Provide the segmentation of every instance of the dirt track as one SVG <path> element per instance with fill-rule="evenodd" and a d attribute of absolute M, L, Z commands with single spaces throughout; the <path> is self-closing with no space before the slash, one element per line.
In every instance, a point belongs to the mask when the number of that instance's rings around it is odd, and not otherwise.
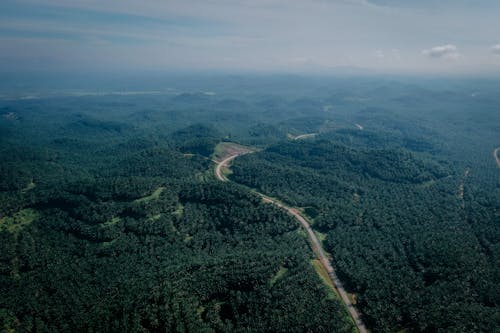
<path fill-rule="evenodd" d="M 352 303 L 340 280 L 338 278 L 327 256 L 322 247 L 321 243 L 307 221 L 296 208 L 287 206 L 259 192 L 254 192 L 257 194 L 266 202 L 274 205 L 286 211 L 290 214 L 295 217 L 306 231 L 312 248 L 326 271 L 327 271 L 330 279 L 341 297 L 341 299 L 348 311 L 360 333 L 364 333 L 368 332 L 363 322 L 359 313 Z M 222 173 L 221 169 L 228 166 L 229 162 L 242 154 L 236 154 L 226 158 L 222 161 L 218 163 L 215 170 L 215 174 L 218 179 L 222 181 L 229 181 Z"/>
<path fill-rule="evenodd" d="M 309 138 L 315 137 L 318 134 L 316 133 L 309 133 L 305 134 L 299 135 L 294 138 L 294 140 L 299 140 Z"/>
<path fill-rule="evenodd" d="M 226 158 L 220 162 L 218 162 L 215 170 L 215 174 L 218 179 L 222 181 L 228 181 L 228 179 L 223 175 L 222 170 L 223 167 L 227 167 L 230 161 L 231 161 L 242 154 L 236 154 Z"/>

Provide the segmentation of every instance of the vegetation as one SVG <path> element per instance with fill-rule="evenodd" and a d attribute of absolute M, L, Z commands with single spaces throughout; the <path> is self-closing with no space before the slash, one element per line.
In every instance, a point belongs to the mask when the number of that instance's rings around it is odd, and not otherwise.
<path fill-rule="evenodd" d="M 158 84 L 177 87 L 174 94 L 137 95 L 111 94 L 73 96 L 61 91 L 34 99 L 0 98 L 0 122 L 0 331 L 30 332 L 354 332 L 353 324 L 315 259 L 297 222 L 278 208 L 264 203 L 247 188 L 251 187 L 300 209 L 310 218 L 347 289 L 354 294 L 365 321 L 374 332 L 494 332 L 500 325 L 500 229 L 500 174 L 491 153 L 499 144 L 498 81 L 393 81 L 386 79 L 267 78 L 233 77 L 195 80 L 175 78 Z M 217 182 L 213 176 L 213 159 L 221 159 L 229 149 L 242 149 L 242 145 L 254 147 L 255 152 L 234 159 L 229 182 Z M 295 141 L 299 134 L 317 133 Z M 470 90 L 482 92 L 471 98 Z M 197 91 L 218 91 L 209 95 Z M 145 82 L 129 83 L 141 87 Z"/>
<path fill-rule="evenodd" d="M 499 182 L 483 188 L 467 179 L 468 196 L 458 194 L 465 180 L 461 169 L 448 162 L 438 161 L 431 156 L 402 148 L 373 148 L 364 141 L 365 132 L 355 135 L 362 139 L 349 145 L 328 138 L 339 134 L 330 133 L 317 141 L 289 142 L 274 145 L 261 152 L 241 157 L 234 162 L 232 179 L 272 196 L 279 197 L 291 205 L 302 207 L 315 221 L 313 228 L 328 235 L 325 240 L 326 249 L 333 255 L 333 261 L 340 276 L 350 291 L 357 294 L 358 305 L 365 316 L 365 320 L 374 330 L 383 332 L 400 330 L 425 331 L 447 330 L 455 332 L 494 331 L 499 322 L 498 303 L 499 299 L 498 242 Z M 367 133 L 372 138 L 377 136 L 372 133 Z"/>

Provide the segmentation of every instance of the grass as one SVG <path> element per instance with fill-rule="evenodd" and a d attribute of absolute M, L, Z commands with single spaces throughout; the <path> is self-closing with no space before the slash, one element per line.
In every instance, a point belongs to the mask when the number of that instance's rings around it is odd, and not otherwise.
<path fill-rule="evenodd" d="M 102 247 L 103 247 L 105 248 L 110 247 L 116 243 L 116 239 L 112 239 L 114 240 L 102 242 L 100 243 Z"/>
<path fill-rule="evenodd" d="M 212 155 L 212 158 L 215 160 L 222 160 L 224 155 L 225 150 L 226 151 L 225 147 L 227 147 L 227 142 L 221 142 L 215 146 L 214 151 Z"/>
<path fill-rule="evenodd" d="M 338 297 L 334 286 L 327 272 L 324 268 L 320 261 L 318 259 L 314 259 L 310 261 L 316 272 L 325 286 L 326 286 L 327 294 L 327 298 L 330 299 L 337 299 Z"/>
<path fill-rule="evenodd" d="M 236 153 L 240 153 L 241 154 L 256 151 L 253 148 L 234 143 L 230 142 L 220 142 L 214 149 L 214 151 L 211 157 L 212 159 L 216 161 L 220 161 Z"/>
<path fill-rule="evenodd" d="M 288 269 L 289 268 L 281 267 L 280 268 L 276 274 L 272 277 L 270 281 L 270 285 L 272 286 L 278 281 L 287 273 Z"/>
<path fill-rule="evenodd" d="M 109 220 L 102 224 L 102 227 L 107 227 L 115 225 L 121 221 L 122 220 L 118 217 L 114 217 L 110 220 Z"/>
<path fill-rule="evenodd" d="M 151 195 L 147 196 L 134 200 L 134 202 L 139 202 L 137 203 L 144 202 L 148 202 L 153 200 L 158 199 L 161 194 L 166 188 L 166 187 L 161 186 L 157 188 Z"/>
<path fill-rule="evenodd" d="M 327 234 L 326 233 L 322 233 L 318 231 L 314 230 L 314 232 L 319 241 L 322 243 L 324 242 L 327 236 Z"/>
<path fill-rule="evenodd" d="M 300 236 L 305 238 L 305 240 L 309 242 L 309 237 L 307 233 L 304 229 L 305 228 L 299 227 L 297 228 L 297 232 Z"/>
<path fill-rule="evenodd" d="M 222 167 L 221 170 L 222 175 L 226 177 L 227 178 L 233 173 L 231 169 L 228 167 Z"/>
<path fill-rule="evenodd" d="M 36 185 L 32 179 L 23 190 L 22 188 L 22 192 L 24 193 L 33 189 L 37 186 Z"/>
<path fill-rule="evenodd" d="M 156 221 L 160 219 L 162 215 L 163 214 L 159 213 L 157 214 L 156 214 L 149 218 L 149 220 L 154 221 Z"/>
<path fill-rule="evenodd" d="M 0 219 L 0 231 L 6 230 L 12 233 L 18 232 L 38 218 L 39 214 L 36 210 L 28 208 L 29 209 L 24 209 L 16 213 L 12 216 L 4 217 Z"/>
<path fill-rule="evenodd" d="M 198 315 L 201 315 L 204 311 L 205 313 L 205 307 L 203 306 L 198 306 L 196 310 Z"/>
<path fill-rule="evenodd" d="M 184 206 L 180 203 L 178 203 L 176 209 L 173 213 L 173 215 L 178 217 L 182 217 L 182 216 L 184 212 Z"/>

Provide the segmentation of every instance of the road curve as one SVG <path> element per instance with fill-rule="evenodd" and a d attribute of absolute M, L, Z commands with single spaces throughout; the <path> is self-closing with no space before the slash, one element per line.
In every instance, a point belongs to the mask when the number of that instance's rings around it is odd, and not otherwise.
<path fill-rule="evenodd" d="M 236 155 L 232 155 L 219 162 L 213 161 L 218 164 L 217 165 L 215 171 L 216 178 L 222 181 L 228 181 L 228 179 L 223 175 L 222 170 L 223 167 L 227 167 L 228 166 L 230 161 L 243 154 L 234 154 Z"/>
<path fill-rule="evenodd" d="M 311 246 L 324 268 L 328 273 L 330 279 L 340 295 L 341 299 L 348 311 L 360 333 L 368 333 L 366 327 L 362 321 L 359 313 L 350 300 L 347 293 L 330 262 L 319 240 L 307 221 L 296 208 L 287 206 L 259 192 L 254 192 L 258 195 L 266 202 L 274 205 L 286 211 L 298 220 L 307 233 Z M 216 178 L 222 181 L 228 181 L 228 179 L 222 174 L 221 169 L 228 166 L 229 162 L 243 154 L 236 154 L 226 158 L 220 162 L 217 162 L 217 165 L 215 169 Z"/>
<path fill-rule="evenodd" d="M 494 157 L 496 161 L 498 167 L 500 167 L 500 159 L 498 155 L 498 154 L 500 147 L 498 148 L 496 148 L 493 152 Z"/>

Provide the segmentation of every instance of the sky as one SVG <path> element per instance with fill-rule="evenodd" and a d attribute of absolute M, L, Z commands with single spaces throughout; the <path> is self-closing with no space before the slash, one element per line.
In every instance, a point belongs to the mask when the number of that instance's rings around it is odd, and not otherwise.
<path fill-rule="evenodd" d="M 175 70 L 180 71 L 236 71 L 318 73 L 333 73 L 352 70 L 379 73 L 426 73 L 435 74 L 458 73 L 500 73 L 500 0 L 240 0 L 36 0 L 0 0 L 0 71 L 107 71 Z"/>

